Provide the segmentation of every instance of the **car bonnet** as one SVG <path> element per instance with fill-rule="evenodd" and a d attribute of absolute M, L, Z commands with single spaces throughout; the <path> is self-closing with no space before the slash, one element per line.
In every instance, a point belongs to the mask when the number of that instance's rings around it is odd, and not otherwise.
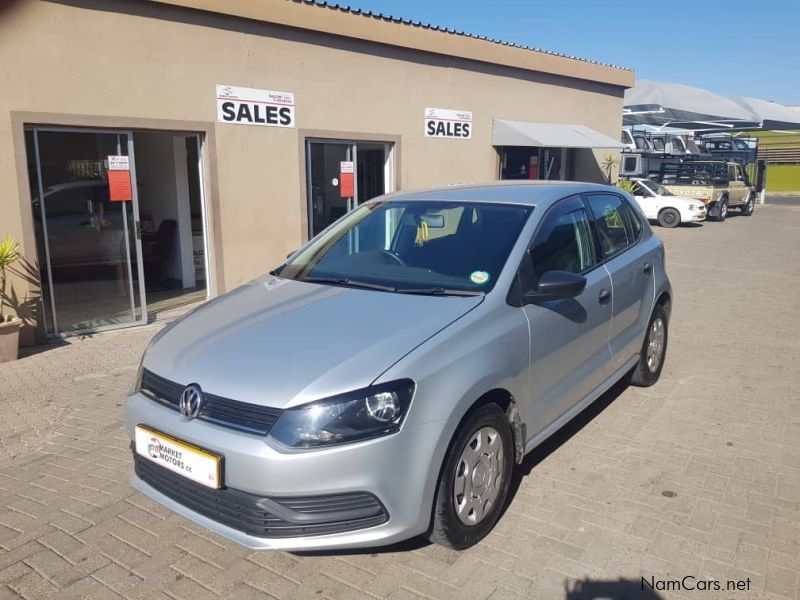
<path fill-rule="evenodd" d="M 413 295 L 313 284 L 269 276 L 249 283 L 202 306 L 153 341 L 144 359 L 144 368 L 179 384 L 197 383 L 206 392 L 244 402 L 280 408 L 297 405 L 311 400 L 368 386 L 388 368 L 408 353 L 481 303 L 483 296 L 458 297 Z"/>

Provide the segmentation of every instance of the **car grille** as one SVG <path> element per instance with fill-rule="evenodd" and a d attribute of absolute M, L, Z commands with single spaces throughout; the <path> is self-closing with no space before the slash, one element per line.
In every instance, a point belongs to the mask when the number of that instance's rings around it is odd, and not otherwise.
<path fill-rule="evenodd" d="M 161 493 L 189 509 L 224 525 L 256 537 L 279 538 L 311 536 L 346 532 L 381 525 L 389 519 L 383 506 L 373 494 L 363 492 L 318 496 L 288 497 L 264 497 L 229 488 L 212 489 L 176 474 L 134 453 L 135 471 L 140 479 Z"/>
<path fill-rule="evenodd" d="M 253 434 L 266 435 L 270 430 L 283 411 L 279 409 L 232 400 L 203 392 L 203 399 L 200 410 L 196 418 L 222 426 Z M 185 386 L 162 377 L 144 368 L 141 383 L 141 391 L 151 398 L 175 410 L 179 410 L 179 400 Z"/>

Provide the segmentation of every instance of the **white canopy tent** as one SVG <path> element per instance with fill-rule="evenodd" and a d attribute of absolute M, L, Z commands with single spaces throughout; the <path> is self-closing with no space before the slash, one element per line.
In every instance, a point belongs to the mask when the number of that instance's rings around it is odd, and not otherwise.
<path fill-rule="evenodd" d="M 623 112 L 623 125 L 647 125 L 698 130 L 765 129 L 800 129 L 800 114 L 779 104 L 755 98 L 725 97 L 703 89 L 680 84 L 642 80 L 625 92 Z"/>

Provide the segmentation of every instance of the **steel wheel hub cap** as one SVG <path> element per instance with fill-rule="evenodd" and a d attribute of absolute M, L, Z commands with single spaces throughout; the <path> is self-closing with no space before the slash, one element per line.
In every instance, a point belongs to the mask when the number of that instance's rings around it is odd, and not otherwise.
<path fill-rule="evenodd" d="M 647 354 L 646 356 L 648 368 L 652 374 L 657 370 L 661 362 L 664 348 L 665 334 L 665 327 L 662 318 L 658 318 L 653 321 L 650 327 L 648 335 Z"/>
<path fill-rule="evenodd" d="M 456 466 L 454 489 L 454 504 L 459 521 L 467 525 L 475 525 L 482 521 L 495 504 L 503 484 L 503 449 L 501 436 L 497 430 L 491 427 L 483 427 L 474 433 L 468 441 Z"/>

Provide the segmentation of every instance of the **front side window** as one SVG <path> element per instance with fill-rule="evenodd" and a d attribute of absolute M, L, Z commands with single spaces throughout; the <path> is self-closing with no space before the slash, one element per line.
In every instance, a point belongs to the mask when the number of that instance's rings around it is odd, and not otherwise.
<path fill-rule="evenodd" d="M 548 218 L 538 233 L 530 251 L 535 275 L 539 276 L 548 271 L 557 270 L 575 273 L 580 273 L 597 264 L 590 230 L 589 221 L 584 209 L 578 209 Z"/>
<path fill-rule="evenodd" d="M 606 257 L 616 254 L 634 243 L 642 226 L 637 217 L 619 195 L 611 194 L 590 194 L 588 200 L 594 217 L 595 229 L 598 235 L 603 254 Z"/>
<path fill-rule="evenodd" d="M 672 196 L 672 193 L 657 182 L 649 179 L 642 184 L 645 186 L 655 194 L 663 196 Z"/>
<path fill-rule="evenodd" d="M 506 204 L 447 201 L 399 201 L 370 202 L 346 215 L 275 272 L 279 277 L 335 285 L 374 288 L 401 293 L 484 293 L 492 289 L 533 207 Z"/>

